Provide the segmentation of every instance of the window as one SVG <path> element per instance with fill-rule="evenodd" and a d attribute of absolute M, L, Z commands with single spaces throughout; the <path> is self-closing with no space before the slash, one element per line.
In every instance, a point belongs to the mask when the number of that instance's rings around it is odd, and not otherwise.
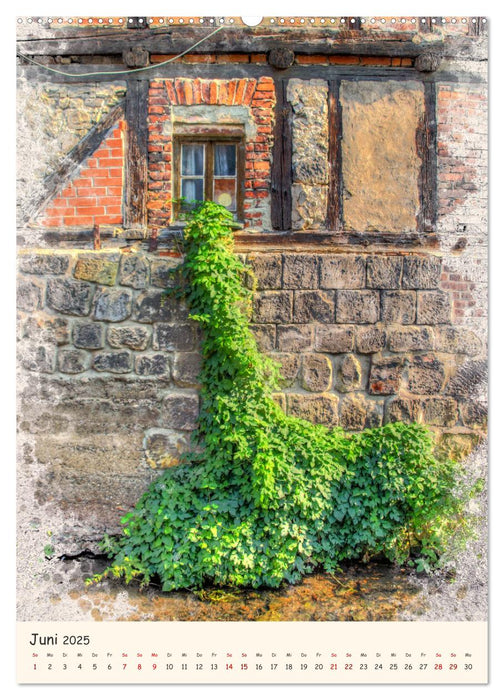
<path fill-rule="evenodd" d="M 192 202 L 197 201 L 210 200 L 223 205 L 239 220 L 243 218 L 244 153 L 243 138 L 218 136 L 214 138 L 204 135 L 190 134 L 186 136 L 176 136 L 174 142 L 174 199 L 179 201 L 175 216 Z"/>

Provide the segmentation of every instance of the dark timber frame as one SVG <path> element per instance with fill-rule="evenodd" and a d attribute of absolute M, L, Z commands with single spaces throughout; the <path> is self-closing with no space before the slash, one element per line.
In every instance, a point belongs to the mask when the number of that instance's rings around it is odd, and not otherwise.
<path fill-rule="evenodd" d="M 124 184 L 124 225 L 129 228 L 146 228 L 148 221 L 147 199 L 148 191 L 148 125 L 147 121 L 148 113 L 148 95 L 149 83 L 145 80 L 133 80 L 129 79 L 127 85 L 125 116 L 126 122 L 126 146 Z"/>

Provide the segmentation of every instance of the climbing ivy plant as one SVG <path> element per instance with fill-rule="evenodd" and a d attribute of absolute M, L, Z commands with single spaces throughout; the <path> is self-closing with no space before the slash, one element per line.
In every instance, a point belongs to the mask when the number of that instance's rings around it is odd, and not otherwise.
<path fill-rule="evenodd" d="M 124 531 L 119 538 L 106 538 L 101 545 L 113 561 L 96 581 L 108 576 L 139 580 L 144 584 L 157 579 L 165 591 L 181 588 L 200 588 L 206 584 L 277 587 L 284 581 L 294 583 L 316 568 L 331 572 L 345 559 L 365 559 L 380 554 L 397 563 L 409 562 L 424 570 L 438 563 L 452 537 L 465 538 L 469 532 L 463 508 L 471 492 L 458 489 L 458 466 L 435 458 L 429 430 L 425 426 L 396 423 L 352 434 L 286 415 L 272 397 L 280 377 L 277 365 L 259 352 L 248 324 L 253 294 L 243 283 L 249 271 L 234 253 L 230 213 L 221 206 L 206 201 L 193 211 L 184 232 L 184 261 L 179 269 L 181 281 L 177 294 L 183 296 L 203 332 L 201 384 L 201 406 L 198 429 L 193 433 L 193 450 L 183 457 L 179 466 L 166 470 L 151 484 L 132 512 L 123 519 Z"/>

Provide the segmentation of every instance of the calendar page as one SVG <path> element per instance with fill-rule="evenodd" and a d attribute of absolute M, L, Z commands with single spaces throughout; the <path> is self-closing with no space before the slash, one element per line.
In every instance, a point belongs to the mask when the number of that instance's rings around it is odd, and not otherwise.
<path fill-rule="evenodd" d="M 134 15 L 61 14 L 16 16 L 18 468 L 17 473 L 17 683 L 22 684 L 484 684 L 488 682 L 487 450 L 488 216 L 487 76 L 489 20 L 478 16 L 301 15 L 249 16 L 143 16 L 140 6 Z"/>

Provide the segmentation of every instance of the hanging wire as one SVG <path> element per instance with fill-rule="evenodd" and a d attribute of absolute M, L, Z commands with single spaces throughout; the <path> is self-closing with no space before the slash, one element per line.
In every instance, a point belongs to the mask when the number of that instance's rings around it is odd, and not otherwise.
<path fill-rule="evenodd" d="M 38 62 L 17 51 L 17 56 L 30 63 L 46 70 L 50 72 L 68 77 L 88 77 L 110 75 L 121 75 L 135 73 L 150 70 L 170 63 L 192 51 L 198 46 L 209 39 L 221 30 L 225 28 L 225 25 L 221 25 L 206 36 L 201 39 L 184 51 L 173 57 L 159 63 L 143 67 L 123 70 L 107 71 L 99 71 L 83 73 L 73 73 L 56 69 Z"/>

